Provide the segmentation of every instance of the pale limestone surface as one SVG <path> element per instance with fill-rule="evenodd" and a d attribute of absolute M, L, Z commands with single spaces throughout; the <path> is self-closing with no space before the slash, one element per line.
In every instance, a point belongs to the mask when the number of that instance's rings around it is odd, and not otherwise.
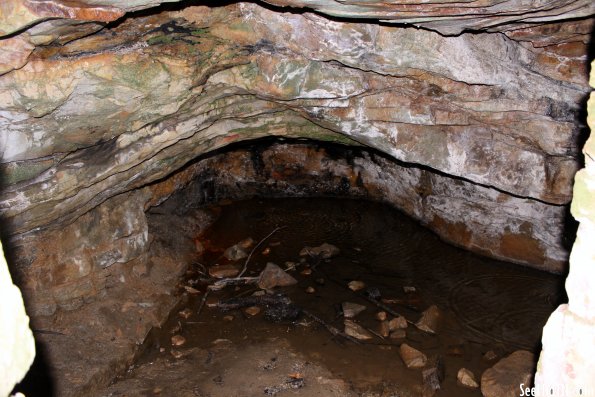
<path fill-rule="evenodd" d="M 35 345 L 32 332 L 29 327 L 29 317 L 27 316 L 20 291 L 12 282 L 1 245 L 0 246 L 0 303 L 0 350 L 0 396 L 8 396 L 16 384 L 21 381 L 29 369 L 35 356 Z"/>
<path fill-rule="evenodd" d="M 593 242 L 595 238 L 595 138 L 593 131 L 595 124 L 595 94 L 591 93 L 588 105 L 588 122 L 591 128 L 591 135 L 583 150 L 585 157 L 585 168 L 578 172 L 575 180 L 574 195 L 571 209 L 573 215 L 580 223 L 577 236 L 570 258 L 570 270 L 566 283 L 566 288 L 569 299 L 568 305 L 561 305 L 551 316 L 544 328 L 542 339 L 543 346 L 535 378 L 536 396 L 544 397 L 551 395 L 551 390 L 556 395 L 589 395 L 595 394 L 595 341 L 595 246 Z M 591 86 L 595 87 L 595 74 L 592 62 Z"/>

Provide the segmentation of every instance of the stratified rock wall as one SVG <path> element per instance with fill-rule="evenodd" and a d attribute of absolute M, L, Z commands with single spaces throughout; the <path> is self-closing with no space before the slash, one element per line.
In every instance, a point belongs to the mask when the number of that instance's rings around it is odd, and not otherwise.
<path fill-rule="evenodd" d="M 247 2 L 220 7 L 180 6 L 175 11 L 122 15 L 127 12 L 155 6 L 151 1 L 38 2 L 13 0 L 0 6 L 0 51 L 8 55 L 0 60 L 0 144 L 3 183 L 0 204 L 5 233 L 15 247 L 23 246 L 40 233 L 80 229 L 84 216 L 94 218 L 104 203 L 167 177 L 202 154 L 235 142 L 272 135 L 332 141 L 372 147 L 399 161 L 416 166 L 423 175 L 414 188 L 391 184 L 397 179 L 383 175 L 390 165 L 362 168 L 388 185 L 378 190 L 451 242 L 494 256 L 557 272 L 562 271 L 568 254 L 563 244 L 565 204 L 570 201 L 573 175 L 578 167 L 581 104 L 589 90 L 586 81 L 587 46 L 592 25 L 593 3 L 584 1 L 544 4 L 468 4 L 464 15 L 457 14 L 461 3 L 445 9 L 434 3 L 390 5 L 313 2 L 274 3 L 315 9 L 324 14 L 364 18 L 360 23 L 301 10 L 271 8 Z M 139 256 L 143 249 L 119 246 L 120 236 L 93 252 L 82 249 L 88 230 L 82 230 L 71 260 L 101 268 L 99 250 L 120 263 Z M 24 272 L 42 274 L 46 262 L 67 255 L 53 250 Z M 93 282 L 84 293 L 76 289 L 67 301 L 79 305 L 85 294 L 98 292 Z M 120 220 L 139 215 L 137 207 L 126 206 Z M 394 26 L 377 20 L 410 23 L 416 26 Z M 129 236 L 144 236 L 140 223 Z M 46 285 L 51 289 L 60 284 L 53 279 Z M 118 220 L 106 230 L 119 229 Z M 395 194 L 408 198 L 394 201 Z"/>

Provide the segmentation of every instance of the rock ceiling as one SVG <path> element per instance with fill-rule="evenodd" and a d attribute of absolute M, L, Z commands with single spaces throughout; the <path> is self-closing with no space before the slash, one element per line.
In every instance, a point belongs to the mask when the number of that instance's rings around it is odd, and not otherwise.
<path fill-rule="evenodd" d="M 375 148 L 402 162 L 415 164 L 491 190 L 501 203 L 523 201 L 524 205 L 510 204 L 531 227 L 508 232 L 530 235 L 556 264 L 564 263 L 568 254 L 559 239 L 563 229 L 564 205 L 570 201 L 573 176 L 578 167 L 583 103 L 589 91 L 587 83 L 587 56 L 595 6 L 591 0 L 535 2 L 515 1 L 424 2 L 404 1 L 396 4 L 368 1 L 270 1 L 266 3 L 237 3 L 210 7 L 193 2 L 160 6 L 158 1 L 53 1 L 11 0 L 0 3 L 0 146 L 5 189 L 0 196 L 0 212 L 11 236 L 70 222 L 112 197 L 164 178 L 199 155 L 233 142 L 271 135 L 320 139 Z M 544 221 L 543 204 L 556 211 L 553 230 L 531 230 Z M 466 214 L 452 213 L 450 223 Z"/>

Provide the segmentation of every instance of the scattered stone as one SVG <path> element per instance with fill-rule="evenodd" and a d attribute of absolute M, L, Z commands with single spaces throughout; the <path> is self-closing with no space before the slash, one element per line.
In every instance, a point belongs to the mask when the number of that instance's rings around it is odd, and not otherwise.
<path fill-rule="evenodd" d="M 159 352 L 162 353 L 163 353 L 167 350 L 163 347 L 161 347 L 160 349 L 159 347 Z"/>
<path fill-rule="evenodd" d="M 484 359 L 488 361 L 492 361 L 499 357 L 498 356 L 493 350 L 490 350 L 484 354 L 483 357 Z"/>
<path fill-rule="evenodd" d="M 377 312 L 375 316 L 378 321 L 385 321 L 387 318 L 387 313 L 384 311 L 379 311 L 381 312 Z"/>
<path fill-rule="evenodd" d="M 366 285 L 365 284 L 363 281 L 355 280 L 348 283 L 348 288 L 352 290 L 353 291 L 358 291 L 364 289 Z"/>
<path fill-rule="evenodd" d="M 305 290 L 306 293 L 312 294 L 316 292 L 315 288 L 311 286 L 308 286 Z"/>
<path fill-rule="evenodd" d="M 265 248 L 262 252 L 261 251 L 262 255 L 266 255 L 265 256 L 270 254 L 271 250 L 270 247 Z"/>
<path fill-rule="evenodd" d="M 264 270 L 260 274 L 257 284 L 259 288 L 264 289 L 271 289 L 275 287 L 283 287 L 297 284 L 297 280 L 282 269 L 277 265 L 273 263 L 268 262 Z"/>
<path fill-rule="evenodd" d="M 388 321 L 381 321 L 379 327 L 379 334 L 383 337 L 385 338 L 389 336 L 390 335 L 390 331 Z"/>
<path fill-rule="evenodd" d="M 435 395 L 436 391 L 441 388 L 441 384 L 444 379 L 444 363 L 441 357 L 439 356 L 434 358 L 422 372 L 423 385 L 422 392 L 422 397 L 431 397 Z"/>
<path fill-rule="evenodd" d="M 238 275 L 240 271 L 235 265 L 227 264 L 229 265 L 215 265 L 210 267 L 208 271 L 210 276 L 219 279 L 234 277 Z"/>
<path fill-rule="evenodd" d="M 185 344 L 186 342 L 186 338 L 181 335 L 178 334 L 171 337 L 171 342 L 172 346 L 181 346 Z"/>
<path fill-rule="evenodd" d="M 181 311 L 178 313 L 180 317 L 185 318 L 183 319 L 188 319 L 193 313 L 193 311 L 189 308 L 185 308 L 185 309 Z"/>
<path fill-rule="evenodd" d="M 350 320 L 344 320 L 344 326 L 345 326 L 344 330 L 345 334 L 357 339 L 362 340 L 368 340 L 373 339 L 373 334 L 371 333 L 361 326 Z"/>
<path fill-rule="evenodd" d="M 153 389 L 153 393 L 155 394 L 159 394 L 164 390 L 160 387 L 156 387 Z"/>
<path fill-rule="evenodd" d="M 323 259 L 328 259 L 338 255 L 340 251 L 338 247 L 327 243 L 323 243 L 323 244 L 317 247 L 311 247 L 307 246 L 302 249 L 299 254 L 301 256 L 311 256 L 320 257 Z"/>
<path fill-rule="evenodd" d="M 349 302 L 343 302 L 342 305 L 343 316 L 346 318 L 353 318 L 366 309 L 366 306 L 355 303 Z"/>
<path fill-rule="evenodd" d="M 241 242 L 240 242 L 226 249 L 223 254 L 225 258 L 229 260 L 230 261 L 237 261 L 246 258 L 248 255 L 246 248 L 244 248 Z"/>
<path fill-rule="evenodd" d="M 303 275 L 307 276 L 312 274 L 312 270 L 309 268 L 307 268 L 303 270 L 299 273 L 302 275 Z"/>
<path fill-rule="evenodd" d="M 426 310 L 422 314 L 422 316 L 416 324 L 415 324 L 417 328 L 423 331 L 434 334 L 436 333 L 441 315 L 440 311 L 436 305 L 432 305 Z"/>
<path fill-rule="evenodd" d="M 179 359 L 185 356 L 185 353 L 181 351 L 172 349 L 170 353 L 174 358 Z"/>
<path fill-rule="evenodd" d="M 509 356 L 498 361 L 493 367 L 488 369 L 482 374 L 481 381 L 481 392 L 484 397 L 509 397 L 518 396 L 519 388 L 520 384 L 529 385 L 532 383 L 533 375 L 535 367 L 535 356 L 529 351 L 520 350 L 513 353 Z"/>
<path fill-rule="evenodd" d="M 260 313 L 261 309 L 257 306 L 251 306 L 244 309 L 244 313 L 245 313 L 250 316 L 255 316 Z"/>
<path fill-rule="evenodd" d="M 223 317 L 223 320 L 227 322 L 230 322 L 234 320 L 234 316 L 232 315 L 227 315 Z"/>
<path fill-rule="evenodd" d="M 406 337 L 406 331 L 403 329 L 397 329 L 395 330 L 390 332 L 390 338 L 393 339 L 405 339 Z"/>
<path fill-rule="evenodd" d="M 196 295 L 200 294 L 200 291 L 190 286 L 184 286 L 184 288 L 189 294 Z"/>
<path fill-rule="evenodd" d="M 469 370 L 465 368 L 460 368 L 457 374 L 457 383 L 461 386 L 474 389 L 479 387 L 479 385 L 476 380 L 474 373 Z"/>
<path fill-rule="evenodd" d="M 394 318 L 389 321 L 389 328 L 391 332 L 392 332 L 398 329 L 406 329 L 408 326 L 407 320 L 403 316 L 399 316 Z"/>
<path fill-rule="evenodd" d="M 400 355 L 406 366 L 411 369 L 417 369 L 421 368 L 425 366 L 427 362 L 427 357 L 421 352 L 405 343 L 400 346 L 399 351 Z"/>
<path fill-rule="evenodd" d="M 416 288 L 412 286 L 404 286 L 403 289 L 405 293 L 412 293 L 416 292 Z"/>

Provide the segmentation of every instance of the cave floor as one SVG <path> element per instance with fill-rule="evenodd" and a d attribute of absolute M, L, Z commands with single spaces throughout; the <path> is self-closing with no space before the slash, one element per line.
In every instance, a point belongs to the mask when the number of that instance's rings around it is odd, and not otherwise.
<path fill-rule="evenodd" d="M 463 367 L 472 370 L 478 382 L 483 371 L 515 350 L 522 349 L 538 352 L 542 328 L 549 314 L 564 298 L 561 277 L 481 257 L 449 245 L 399 212 L 385 205 L 355 200 L 318 199 L 269 199 L 244 201 L 218 206 L 219 218 L 201 239 L 205 252 L 200 262 L 186 273 L 185 284 L 202 291 L 185 297 L 161 329 L 153 332 L 146 342 L 144 351 L 126 373 L 100 395 L 107 396 L 259 396 L 263 395 L 340 396 L 422 396 L 423 383 L 421 370 L 407 369 L 399 355 L 399 345 L 404 342 L 423 352 L 430 360 L 441 357 L 444 364 L 444 379 L 436 396 L 481 396 L 479 389 L 467 389 L 457 384 L 457 371 Z M 372 332 L 373 337 L 358 344 L 330 333 L 325 327 L 303 315 L 292 321 L 270 322 L 262 312 L 252 315 L 241 309 L 223 312 L 215 305 L 230 298 L 249 296 L 259 289 L 254 285 L 232 286 L 210 293 L 199 313 L 207 282 L 200 281 L 207 268 L 216 264 L 229 264 L 221 255 L 226 248 L 249 237 L 258 242 L 278 227 L 283 227 L 261 244 L 250 259 L 247 276 L 257 276 L 268 261 L 285 268 L 293 261 L 296 269 L 288 272 L 299 281 L 296 285 L 276 288 L 298 306 L 343 331 L 342 302 L 359 303 L 367 308 L 353 320 Z M 378 308 L 361 294 L 346 287 L 353 280 L 363 281 L 368 288 L 377 289 L 388 306 L 412 322 L 416 322 L 431 304 L 440 309 L 439 325 L 436 334 L 426 333 L 409 324 L 404 340 L 379 336 Z M 298 255 L 304 246 L 317 246 L 328 242 L 340 248 L 340 255 L 324 260 Z M 172 335 L 185 337 L 184 345 L 172 347 Z M 487 352 L 493 352 L 497 358 L 486 359 Z M 185 309 L 190 309 L 185 316 L 178 315 Z M 245 258 L 235 263 L 241 267 Z"/>

